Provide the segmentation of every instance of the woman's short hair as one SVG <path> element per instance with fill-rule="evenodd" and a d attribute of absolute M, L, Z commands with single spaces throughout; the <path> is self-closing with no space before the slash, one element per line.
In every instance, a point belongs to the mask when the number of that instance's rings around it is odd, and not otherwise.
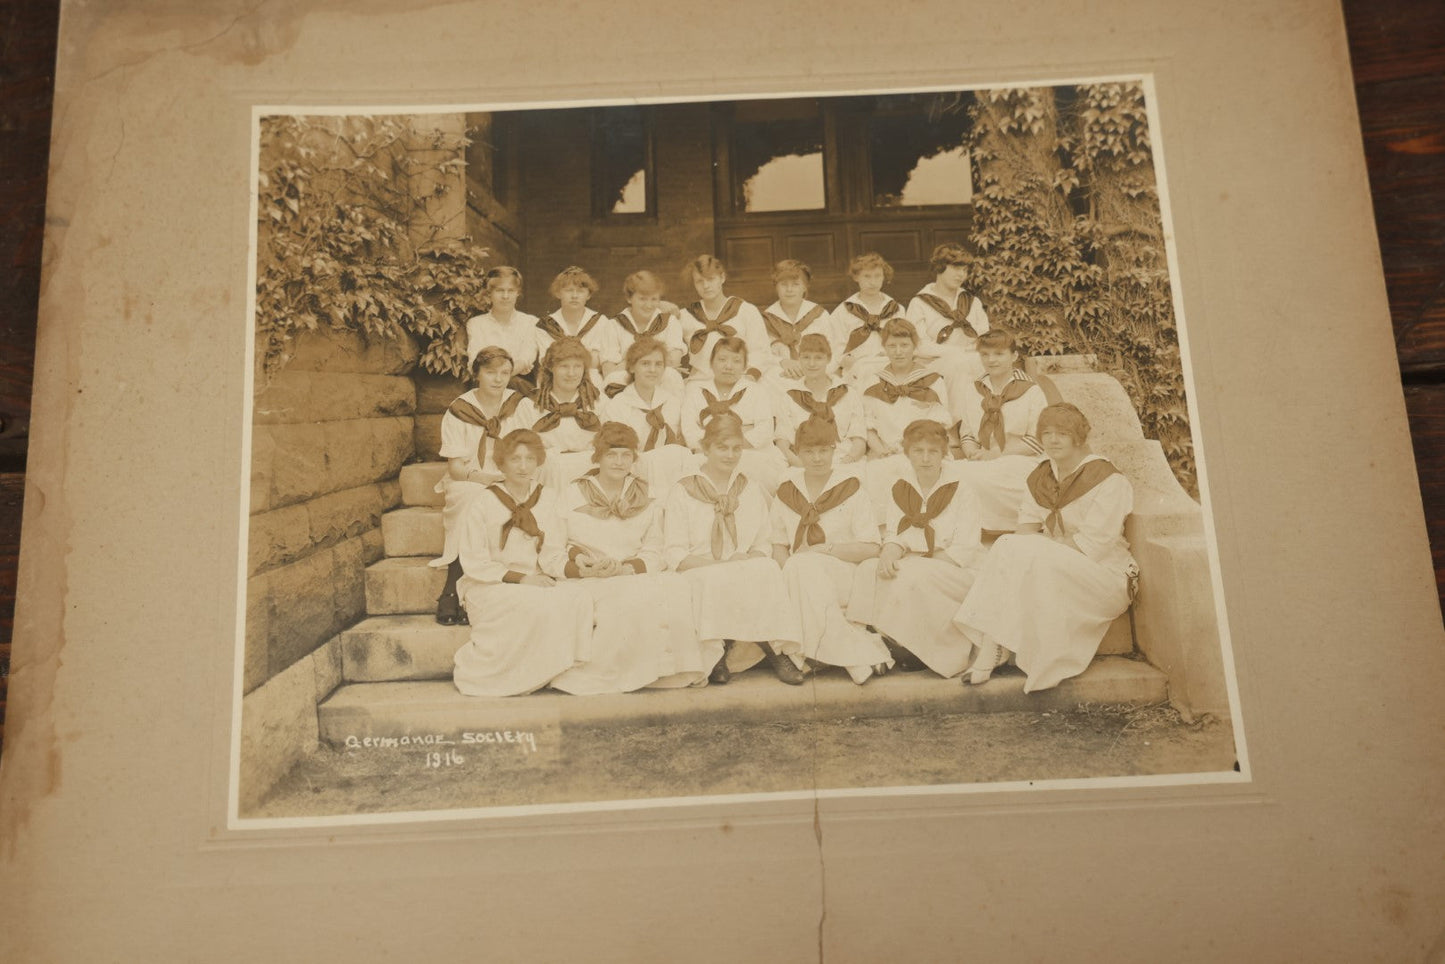
<path fill-rule="evenodd" d="M 731 440 L 746 441 L 742 421 L 740 417 L 730 412 L 724 412 L 711 417 L 704 427 L 701 443 L 702 450 L 709 450 L 721 442 Z"/>
<path fill-rule="evenodd" d="M 1004 328 L 991 328 L 978 336 L 976 343 L 976 350 L 981 351 L 986 349 L 993 350 L 1005 350 L 1017 353 L 1020 351 L 1015 335 L 1011 330 Z"/>
<path fill-rule="evenodd" d="M 484 288 L 490 290 L 493 286 L 493 282 L 512 281 L 519 290 L 522 286 L 522 275 L 516 267 L 502 265 L 491 268 L 484 274 Z"/>
<path fill-rule="evenodd" d="M 636 454 L 640 446 L 640 442 L 637 432 L 630 426 L 624 423 L 610 421 L 602 424 L 593 438 L 593 451 L 591 460 L 594 464 L 599 463 L 606 452 L 612 449 L 627 449 Z"/>
<path fill-rule="evenodd" d="M 955 242 L 948 242 L 937 246 L 932 253 L 930 261 L 931 268 L 935 277 L 941 274 L 947 267 L 955 265 L 971 266 L 974 260 L 972 254 L 962 245 Z"/>
<path fill-rule="evenodd" d="M 733 336 L 726 336 L 719 339 L 715 344 L 709 357 L 710 362 L 716 358 L 719 351 L 724 349 L 742 355 L 745 365 L 747 360 L 748 352 L 747 344 L 741 337 Z"/>
<path fill-rule="evenodd" d="M 560 298 L 561 291 L 568 287 L 583 287 L 591 294 L 599 290 L 599 285 L 591 275 L 583 268 L 573 265 L 562 270 L 553 280 L 548 289 L 553 298 Z"/>
<path fill-rule="evenodd" d="M 640 360 L 654 353 L 661 353 L 665 363 L 666 359 L 666 347 L 663 342 L 650 335 L 643 335 L 636 338 L 626 352 L 624 360 L 624 368 L 630 375 Z"/>
<path fill-rule="evenodd" d="M 505 361 L 510 367 L 515 368 L 515 362 L 507 350 L 499 346 L 490 345 L 482 348 L 471 362 L 470 371 L 474 382 L 478 380 L 481 371 L 500 361 Z"/>
<path fill-rule="evenodd" d="M 555 368 L 563 362 L 575 360 L 583 363 L 583 374 L 578 391 L 578 398 L 585 409 L 592 409 L 598 397 L 598 390 L 588 374 L 591 368 L 591 352 L 578 337 L 564 336 L 553 341 L 541 359 L 537 379 L 537 398 L 542 401 L 550 397 L 555 381 Z"/>
<path fill-rule="evenodd" d="M 849 266 L 849 274 L 851 278 L 856 279 L 861 272 L 872 269 L 879 269 L 883 271 L 885 286 L 892 283 L 894 271 L 891 265 L 879 254 L 875 252 L 866 252 L 851 259 Z"/>
<path fill-rule="evenodd" d="M 1061 402 L 1049 405 L 1042 410 L 1037 420 L 1036 435 L 1041 435 L 1046 427 L 1058 429 L 1071 437 L 1076 445 L 1083 445 L 1087 440 L 1091 427 L 1086 417 L 1078 407 L 1070 403 Z"/>
<path fill-rule="evenodd" d="M 688 284 L 694 283 L 697 278 L 707 278 L 727 274 L 726 268 L 723 262 L 711 254 L 703 254 L 689 261 L 684 267 L 682 273 Z"/>
<path fill-rule="evenodd" d="M 495 461 L 499 467 L 518 448 L 524 446 L 530 448 L 539 465 L 545 462 L 546 454 L 545 446 L 540 436 L 534 430 L 522 428 L 513 430 L 497 441 L 494 450 Z M 485 437 L 481 443 L 485 445 Z"/>
<path fill-rule="evenodd" d="M 811 283 L 811 270 L 804 262 L 794 259 L 784 259 L 776 263 L 771 275 L 771 281 L 775 285 L 784 280 L 801 279 L 806 286 Z"/>
<path fill-rule="evenodd" d="M 831 344 L 825 335 L 816 332 L 812 332 L 803 335 L 798 343 L 798 351 L 799 355 L 806 352 L 822 354 L 831 360 L 832 354 Z"/>
<path fill-rule="evenodd" d="M 920 419 L 912 422 L 905 428 L 902 437 L 902 449 L 905 455 L 914 447 L 924 441 L 932 441 L 938 444 L 945 452 L 948 448 L 948 438 L 947 431 L 943 424 L 935 420 L 929 419 Z"/>
<path fill-rule="evenodd" d="M 880 338 L 884 343 L 891 338 L 900 337 L 906 338 L 916 347 L 920 341 L 917 330 L 913 323 L 903 317 L 899 316 L 891 319 L 885 323 L 880 333 Z"/>
<path fill-rule="evenodd" d="M 624 281 L 623 291 L 626 298 L 630 299 L 635 293 L 655 293 L 660 297 L 665 291 L 665 286 L 659 277 L 650 270 L 639 270 L 628 275 Z"/>
<path fill-rule="evenodd" d="M 795 432 L 794 447 L 795 451 L 811 447 L 833 447 L 839 442 L 837 426 L 833 421 L 816 416 L 810 416 L 799 424 Z"/>

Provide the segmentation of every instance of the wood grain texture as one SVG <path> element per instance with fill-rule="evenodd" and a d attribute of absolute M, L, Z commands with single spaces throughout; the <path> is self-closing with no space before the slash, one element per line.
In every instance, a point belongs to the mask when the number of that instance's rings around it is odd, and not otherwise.
<path fill-rule="evenodd" d="M 1411 425 L 1439 585 L 1445 598 L 1445 5 L 1436 0 L 1347 0 L 1343 3 L 1372 192 Z M 58 9 L 58 0 L 0 0 L 0 742 L 3 746 L 3 718 L 23 491 L 24 449 L 32 379 Z"/>

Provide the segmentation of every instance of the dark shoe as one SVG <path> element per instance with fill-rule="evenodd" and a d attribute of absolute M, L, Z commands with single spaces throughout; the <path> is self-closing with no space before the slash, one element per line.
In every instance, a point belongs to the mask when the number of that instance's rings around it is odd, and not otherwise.
<path fill-rule="evenodd" d="M 770 654 L 765 658 L 779 680 L 789 685 L 802 685 L 805 679 L 805 675 L 788 656 L 780 654 Z"/>
<path fill-rule="evenodd" d="M 925 665 L 913 654 L 890 637 L 886 635 L 880 634 L 895 662 L 894 669 L 901 672 L 917 672 L 926 669 Z"/>
<path fill-rule="evenodd" d="M 437 600 L 436 620 L 439 624 L 448 626 L 461 625 L 469 625 L 469 621 L 456 591 L 443 593 Z"/>
<path fill-rule="evenodd" d="M 730 682 L 732 675 L 730 670 L 727 665 L 727 658 L 725 653 L 707 677 L 710 685 L 726 685 Z"/>

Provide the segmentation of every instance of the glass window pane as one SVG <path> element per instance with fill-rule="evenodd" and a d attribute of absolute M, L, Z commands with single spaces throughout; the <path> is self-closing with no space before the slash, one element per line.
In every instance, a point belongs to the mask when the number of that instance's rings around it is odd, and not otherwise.
<path fill-rule="evenodd" d="M 640 108 L 607 108 L 600 110 L 594 124 L 595 160 L 598 166 L 596 183 L 599 194 L 596 207 L 603 214 L 647 214 L 647 149 L 645 124 Z"/>
<path fill-rule="evenodd" d="M 822 119 L 815 102 L 804 117 L 761 120 L 735 119 L 732 134 L 732 172 L 735 209 L 740 212 L 819 210 L 826 208 L 824 180 Z"/>
<path fill-rule="evenodd" d="M 961 113 L 932 120 L 921 113 L 877 116 L 870 123 L 870 163 L 872 179 L 872 207 L 879 208 L 969 204 L 972 197 L 970 161 L 964 143 L 965 116 Z"/>

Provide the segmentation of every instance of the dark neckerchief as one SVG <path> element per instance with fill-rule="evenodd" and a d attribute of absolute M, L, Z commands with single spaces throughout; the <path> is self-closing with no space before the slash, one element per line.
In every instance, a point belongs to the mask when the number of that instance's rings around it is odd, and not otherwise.
<path fill-rule="evenodd" d="M 1119 473 L 1118 469 L 1105 459 L 1089 459 L 1062 480 L 1056 479 L 1052 461 L 1045 459 L 1031 472 L 1027 479 L 1028 488 L 1032 496 L 1041 507 L 1049 511 L 1044 523 L 1046 531 L 1052 534 L 1062 534 L 1061 510 L 1087 493 L 1111 476 Z"/>
<path fill-rule="evenodd" d="M 851 476 L 827 489 L 815 500 L 809 500 L 804 492 L 791 480 L 784 481 L 779 487 L 776 494 L 780 501 L 799 516 L 791 551 L 796 552 L 805 544 L 816 545 L 826 542 L 826 535 L 820 523 L 821 516 L 843 504 L 862 488 L 859 479 Z"/>

